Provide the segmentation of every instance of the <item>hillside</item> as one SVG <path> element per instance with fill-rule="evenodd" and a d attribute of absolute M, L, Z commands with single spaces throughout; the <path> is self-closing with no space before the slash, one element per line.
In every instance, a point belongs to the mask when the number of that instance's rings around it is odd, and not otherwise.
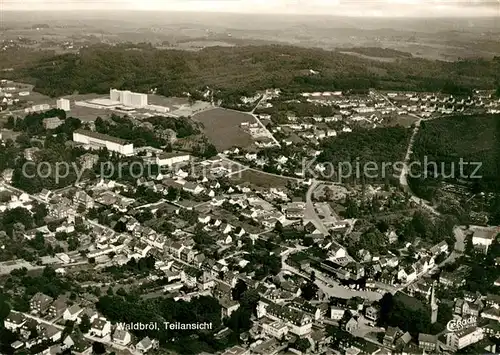
<path fill-rule="evenodd" d="M 480 191 L 484 190 L 497 191 L 499 186 L 500 166 L 498 162 L 500 151 L 500 115 L 480 115 L 476 116 L 457 116 L 438 119 L 428 122 L 423 122 L 420 130 L 416 137 L 412 159 L 418 161 L 423 162 L 426 156 L 428 162 L 437 162 L 437 172 L 440 177 L 454 175 L 454 178 L 448 178 L 444 180 L 455 181 L 467 181 L 475 186 Z M 475 174 L 482 178 L 464 178 L 460 176 L 459 160 L 469 163 L 481 162 L 481 166 Z M 423 186 L 414 186 L 416 191 L 427 185 L 433 185 L 432 173 L 433 169 L 431 165 L 428 169 L 430 178 L 419 181 Z M 468 164 L 463 167 L 464 175 L 471 176 L 476 169 L 476 164 Z M 414 184 L 418 182 L 413 180 Z"/>
<path fill-rule="evenodd" d="M 57 96 L 77 91 L 81 93 L 105 93 L 112 87 L 144 91 L 157 87 L 160 94 L 171 95 L 203 88 L 208 86 L 222 90 L 222 95 L 239 95 L 270 87 L 278 87 L 293 91 L 365 89 L 374 88 L 394 90 L 435 91 L 445 90 L 451 93 L 466 93 L 473 88 L 493 88 L 500 79 L 500 60 L 466 60 L 454 63 L 402 57 L 392 62 L 378 62 L 332 51 L 283 46 L 212 47 L 196 52 L 173 50 L 160 50 L 148 45 L 133 46 L 129 45 L 110 46 L 100 45 L 82 49 L 79 54 L 68 54 L 44 57 L 35 62 L 30 61 L 24 68 L 14 73 L 15 78 L 28 80 L 36 85 L 36 90 L 51 96 Z M 304 74 L 309 68 L 318 71 L 317 75 Z"/>

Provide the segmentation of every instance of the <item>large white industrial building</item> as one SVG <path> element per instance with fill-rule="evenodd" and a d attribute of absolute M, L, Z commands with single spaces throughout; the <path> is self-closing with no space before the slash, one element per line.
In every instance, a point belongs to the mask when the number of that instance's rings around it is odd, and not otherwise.
<path fill-rule="evenodd" d="M 125 106 L 141 108 L 148 106 L 148 98 L 147 94 L 137 93 L 126 90 L 122 90 L 110 89 L 110 100 L 119 102 Z"/>
<path fill-rule="evenodd" d="M 159 166 L 171 166 L 180 163 L 184 162 L 188 162 L 190 160 L 190 156 L 189 154 L 181 153 L 160 153 L 156 158 L 156 164 Z"/>
<path fill-rule="evenodd" d="M 58 109 L 60 109 L 66 111 L 70 111 L 70 101 L 67 99 L 61 98 L 56 101 L 57 110 Z"/>
<path fill-rule="evenodd" d="M 133 144 L 123 139 L 118 138 L 96 132 L 80 129 L 73 131 L 73 141 L 87 145 L 92 149 L 99 149 L 106 148 L 110 151 L 117 152 L 121 154 L 129 156 L 133 155 L 134 151 Z"/>

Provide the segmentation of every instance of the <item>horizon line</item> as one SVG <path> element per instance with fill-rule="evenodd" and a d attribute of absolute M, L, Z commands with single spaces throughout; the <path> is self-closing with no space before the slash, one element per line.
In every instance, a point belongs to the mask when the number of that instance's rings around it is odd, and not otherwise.
<path fill-rule="evenodd" d="M 138 12 L 145 13 L 150 12 L 159 13 L 175 13 L 198 14 L 220 14 L 241 15 L 275 16 L 277 15 L 282 16 L 319 17 L 336 17 L 359 18 L 397 18 L 406 19 L 410 18 L 419 19 L 431 18 L 435 19 L 444 18 L 464 19 L 477 18 L 496 18 L 498 15 L 490 14 L 458 15 L 417 15 L 389 15 L 379 14 L 375 15 L 369 14 L 336 14 L 314 13 L 303 13 L 275 12 L 261 13 L 257 12 L 221 11 L 196 11 L 190 10 L 160 9 L 158 10 L 146 9 L 75 9 L 61 8 L 63 9 L 9 9 L 5 9 L 0 10 L 0 14 L 6 12 L 17 12 L 30 13 L 39 12 L 43 13 L 72 12 L 84 12 L 88 13 L 97 12 Z"/>

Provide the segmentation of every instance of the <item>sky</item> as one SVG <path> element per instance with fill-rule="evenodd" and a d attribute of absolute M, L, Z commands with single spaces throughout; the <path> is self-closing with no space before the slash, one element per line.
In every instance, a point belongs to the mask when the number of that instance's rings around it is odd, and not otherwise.
<path fill-rule="evenodd" d="M 444 17 L 455 16 L 466 17 L 489 16 L 499 16 L 500 22 L 500 0 L 65 0 L 0 0 L 0 10 L 43 10 L 47 11 L 62 10 L 114 10 L 175 11 L 214 12 L 272 14 L 306 14 L 347 16 L 414 17 Z"/>

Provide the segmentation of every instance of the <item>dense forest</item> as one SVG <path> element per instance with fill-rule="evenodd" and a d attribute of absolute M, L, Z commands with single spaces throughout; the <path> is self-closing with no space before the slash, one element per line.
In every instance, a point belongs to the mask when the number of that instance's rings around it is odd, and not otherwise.
<path fill-rule="evenodd" d="M 146 46 L 131 50 L 117 46 L 98 45 L 81 49 L 80 54 L 65 54 L 52 56 L 40 55 L 38 60 L 31 59 L 11 75 L 35 83 L 37 90 L 52 97 L 75 92 L 86 93 L 107 93 L 110 87 L 123 88 L 145 92 L 156 87 L 160 95 L 178 95 L 184 92 L 200 90 L 207 86 L 224 91 L 228 97 L 235 91 L 242 93 L 273 87 L 285 88 L 294 91 L 342 90 L 375 88 L 396 90 L 469 92 L 472 88 L 493 88 L 500 80 L 500 58 L 490 60 L 478 59 L 453 62 L 432 61 L 423 59 L 402 57 L 391 63 L 373 61 L 342 53 L 326 50 L 273 45 L 265 46 L 250 46 L 226 48 L 216 47 L 206 48 L 197 52 L 174 50 L 161 50 Z M 315 75 L 308 74 L 310 68 L 320 73 Z"/>
<path fill-rule="evenodd" d="M 423 122 L 415 140 L 412 159 L 421 162 L 421 165 L 414 165 L 414 173 L 426 172 L 425 179 L 411 179 L 412 190 L 423 197 L 431 199 L 433 195 L 433 191 L 439 186 L 438 182 L 442 180 L 457 182 L 467 182 L 475 191 L 499 191 L 500 183 L 500 167 L 499 163 L 500 149 L 500 115 L 482 115 L 478 116 L 457 116 L 438 119 L 428 122 Z M 460 159 L 464 162 L 462 172 L 460 170 Z M 426 160 L 428 166 L 423 166 Z"/>
<path fill-rule="evenodd" d="M 411 135 L 411 131 L 403 127 L 386 127 L 388 128 L 361 129 L 348 133 L 341 133 L 339 136 L 326 139 L 321 143 L 322 152 L 318 157 L 318 162 L 332 163 L 334 168 L 340 173 L 339 164 L 350 164 L 342 168 L 342 172 L 349 172 L 349 165 L 352 169 L 352 173 L 350 177 L 358 179 L 374 179 L 379 181 L 383 181 L 390 178 L 397 168 L 397 162 L 403 161 L 407 146 Z M 359 172 L 356 170 L 359 164 Z M 370 166 L 375 166 L 375 168 L 370 168 Z"/>

